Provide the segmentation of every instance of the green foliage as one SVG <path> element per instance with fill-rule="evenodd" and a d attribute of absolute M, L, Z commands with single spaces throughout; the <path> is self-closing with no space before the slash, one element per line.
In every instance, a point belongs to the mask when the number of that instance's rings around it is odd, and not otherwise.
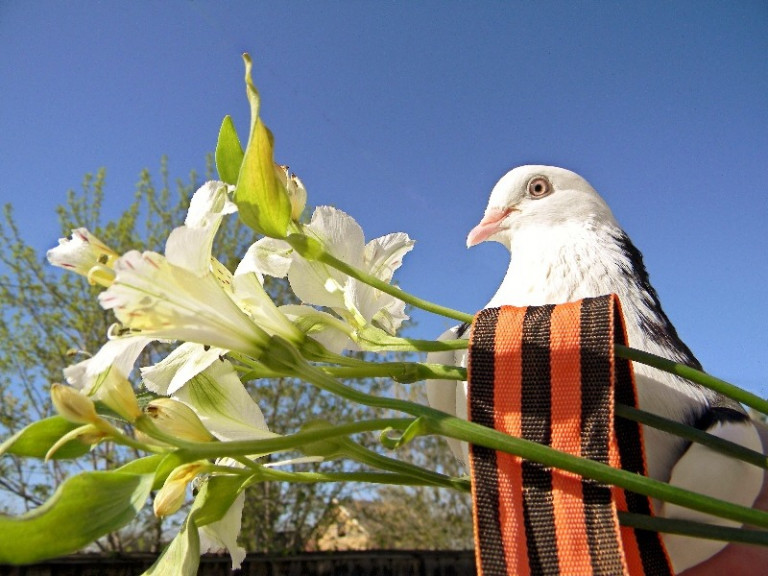
<path fill-rule="evenodd" d="M 59 416 L 54 416 L 32 423 L 0 444 L 0 456 L 6 453 L 22 457 L 43 459 L 56 442 L 66 434 L 78 428 L 79 424 L 72 423 Z M 90 446 L 76 440 L 72 440 L 58 448 L 52 457 L 58 459 L 65 459 L 76 458 L 88 452 Z"/>
<path fill-rule="evenodd" d="M 0 563 L 29 563 L 73 552 L 108 533 L 116 530 L 134 519 L 139 509 L 143 507 L 150 492 L 153 480 L 153 474 L 140 475 L 114 472 L 84 472 L 68 479 L 44 505 L 20 517 L 0 517 L 0 534 L 14 534 L 14 538 L 0 538 Z"/>
<path fill-rule="evenodd" d="M 215 155 L 217 171 L 220 179 L 228 184 L 233 185 L 237 183 L 240 167 L 243 161 L 244 153 L 231 116 L 227 115 L 224 119 L 221 126 L 218 138 Z"/>

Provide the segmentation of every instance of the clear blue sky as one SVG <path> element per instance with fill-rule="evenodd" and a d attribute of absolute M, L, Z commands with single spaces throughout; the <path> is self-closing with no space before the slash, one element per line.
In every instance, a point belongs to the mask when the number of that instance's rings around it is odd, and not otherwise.
<path fill-rule="evenodd" d="M 369 237 L 404 230 L 419 242 L 398 276 L 403 288 L 470 313 L 488 301 L 505 272 L 508 258 L 500 244 L 464 249 L 465 234 L 480 219 L 491 187 L 508 168 L 525 163 L 555 164 L 580 172 L 600 191 L 642 252 L 665 308 L 681 334 L 711 372 L 768 395 L 767 355 L 768 215 L 768 4 L 764 2 L 225 2 L 57 2 L 0 0 L 0 201 L 13 203 L 25 234 L 42 249 L 57 242 L 54 208 L 87 172 L 107 167 L 109 208 L 117 212 L 129 204 L 141 168 L 157 169 L 161 154 L 169 155 L 172 177 L 183 177 L 213 150 L 222 116 L 232 114 L 243 135 L 248 119 L 240 54 L 249 50 L 255 61 L 254 77 L 262 93 L 264 118 L 276 136 L 276 157 L 303 177 L 313 204 L 333 204 L 357 218 Z M 439 334 L 450 322 L 417 314 L 416 337 Z"/>

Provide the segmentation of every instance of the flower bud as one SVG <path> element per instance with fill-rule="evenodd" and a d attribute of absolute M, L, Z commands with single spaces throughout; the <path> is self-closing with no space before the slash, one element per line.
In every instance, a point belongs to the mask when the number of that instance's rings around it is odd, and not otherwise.
<path fill-rule="evenodd" d="M 63 417 L 71 422 L 85 424 L 91 424 L 100 421 L 100 417 L 97 415 L 93 401 L 75 388 L 57 383 L 51 386 L 51 398 L 56 411 Z"/>
<path fill-rule="evenodd" d="M 110 369 L 102 374 L 99 382 L 93 388 L 92 395 L 129 422 L 134 422 L 142 413 L 133 389 L 129 381 L 123 376 L 113 366 Z"/>
<path fill-rule="evenodd" d="M 186 494 L 186 487 L 198 474 L 204 470 L 207 465 L 205 462 L 196 462 L 180 466 L 173 470 L 166 479 L 163 486 L 156 495 L 153 504 L 154 512 L 156 516 L 161 518 L 174 513 L 180 509 L 184 502 Z"/>
<path fill-rule="evenodd" d="M 149 403 L 146 408 L 147 414 L 161 431 L 181 440 L 186 440 L 194 442 L 212 442 L 214 438 L 205 427 L 195 412 L 184 403 L 170 398 L 157 398 Z"/>
<path fill-rule="evenodd" d="M 84 444 L 92 446 L 109 437 L 109 433 L 100 428 L 99 424 L 85 424 L 67 433 L 58 439 L 50 448 L 45 456 L 45 462 L 54 457 L 57 451 L 65 445 L 74 440 L 76 440 Z"/>

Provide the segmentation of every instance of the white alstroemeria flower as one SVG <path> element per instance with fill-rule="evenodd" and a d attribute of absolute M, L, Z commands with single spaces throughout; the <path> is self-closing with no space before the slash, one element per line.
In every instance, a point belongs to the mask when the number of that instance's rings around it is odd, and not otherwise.
<path fill-rule="evenodd" d="M 231 188 L 222 182 L 210 181 L 197 190 L 192 198 L 184 225 L 173 230 L 167 240 L 165 254 L 167 261 L 173 265 L 188 271 L 202 278 L 213 276 L 227 294 L 254 323 L 271 335 L 277 334 L 290 341 L 297 342 L 302 339 L 302 335 L 279 311 L 261 284 L 261 277 L 252 279 L 250 274 L 236 273 L 234 277 L 211 253 L 214 239 L 224 216 L 235 212 L 238 208 L 230 199 Z"/>
<path fill-rule="evenodd" d="M 199 275 L 174 265 L 161 255 L 153 252 L 130 251 L 115 262 L 116 277 L 112 285 L 98 297 L 104 309 L 112 309 L 124 329 L 156 338 L 189 341 L 258 355 L 270 337 L 242 310 L 212 274 Z"/>
<path fill-rule="evenodd" d="M 398 299 L 351 278 L 335 269 L 322 263 L 306 260 L 294 252 L 288 243 L 265 237 L 250 247 L 237 271 L 250 271 L 280 277 L 287 276 L 294 292 L 304 303 L 331 309 L 357 329 L 371 322 L 393 335 L 407 317 L 404 312 L 405 304 Z M 333 256 L 386 282 L 390 282 L 395 271 L 401 264 L 403 256 L 412 249 L 414 242 L 404 233 L 390 234 L 365 243 L 363 231 L 354 219 L 342 211 L 326 206 L 316 208 L 309 225 L 304 228 L 305 233 L 316 237 Z"/>
<path fill-rule="evenodd" d="M 232 570 L 239 570 L 246 555 L 246 550 L 237 545 L 237 538 L 241 529 L 245 495 L 242 491 L 221 519 L 217 521 L 203 526 L 199 528 L 200 550 L 201 555 L 208 552 L 215 553 L 226 550 L 230 555 L 232 563 Z"/>
<path fill-rule="evenodd" d="M 174 229 L 167 239 L 165 254 L 170 263 L 201 276 L 207 274 L 210 270 L 213 241 L 224 216 L 236 212 L 237 206 L 229 199 L 229 187 L 223 182 L 209 181 L 199 188 L 192 197 L 184 225 Z"/>
<path fill-rule="evenodd" d="M 72 239 L 61 238 L 57 247 L 48 250 L 47 259 L 52 265 L 73 271 L 88 278 L 90 284 L 99 284 L 108 288 L 114 275 L 111 270 L 112 266 L 119 255 L 86 229 L 81 227 L 72 230 Z"/>

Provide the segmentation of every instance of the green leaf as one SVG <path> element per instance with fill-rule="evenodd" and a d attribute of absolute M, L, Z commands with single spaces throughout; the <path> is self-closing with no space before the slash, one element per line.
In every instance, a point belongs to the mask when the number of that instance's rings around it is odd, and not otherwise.
<path fill-rule="evenodd" d="M 124 526 L 133 519 L 144 505 L 151 490 L 153 475 L 149 474 L 140 475 L 117 472 L 85 472 L 70 478 L 61 485 L 49 500 L 37 509 L 18 517 L 0 516 L 0 564 L 27 564 L 75 552 L 100 537 Z"/>
<path fill-rule="evenodd" d="M 60 416 L 54 416 L 33 423 L 9 438 L 0 445 L 0 455 L 7 453 L 24 457 L 44 458 L 52 446 L 64 435 L 81 426 L 81 424 L 72 423 Z M 63 445 L 52 455 L 52 459 L 69 459 L 78 457 L 88 452 L 90 447 L 78 440 L 73 440 Z"/>
<path fill-rule="evenodd" d="M 276 238 L 285 238 L 291 218 L 291 205 L 287 192 L 277 178 L 273 156 L 273 137 L 259 117 L 260 100 L 258 92 L 251 78 L 251 58 L 244 53 L 246 90 L 251 109 L 251 129 L 248 143 L 238 177 L 234 200 L 238 207 L 239 214 L 244 223 L 257 232 Z"/>
<path fill-rule="evenodd" d="M 194 519 L 195 515 L 193 510 L 188 516 L 178 534 L 157 560 L 148 570 L 144 572 L 143 576 L 195 576 L 198 570 L 200 558 L 200 550 L 199 533 Z"/>
<path fill-rule="evenodd" d="M 153 455 L 133 460 L 117 469 L 116 472 L 135 474 L 143 475 L 144 474 L 154 474 L 159 466 L 164 461 L 166 454 L 153 454 Z"/>
<path fill-rule="evenodd" d="M 228 114 L 224 119 L 219 132 L 215 155 L 215 160 L 220 179 L 228 184 L 234 185 L 238 182 L 238 177 L 244 156 L 243 150 L 232 119 Z"/>
<path fill-rule="evenodd" d="M 203 526 L 221 520 L 234 502 L 244 486 L 244 477 L 234 475 L 232 476 L 212 476 L 203 484 L 195 500 L 195 521 L 197 526 Z"/>

